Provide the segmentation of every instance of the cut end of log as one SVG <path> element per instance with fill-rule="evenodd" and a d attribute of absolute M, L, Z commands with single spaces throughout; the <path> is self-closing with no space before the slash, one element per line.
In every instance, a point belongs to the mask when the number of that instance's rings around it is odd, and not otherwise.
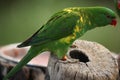
<path fill-rule="evenodd" d="M 117 80 L 119 73 L 117 61 L 111 54 L 111 52 L 103 46 L 95 42 L 85 41 L 81 40 L 77 40 L 72 44 L 76 46 L 69 49 L 67 55 L 70 60 L 74 60 L 75 59 L 80 60 L 76 62 L 70 62 L 68 61 L 64 62 L 64 61 L 62 62 L 56 58 L 57 57 L 51 56 L 51 57 L 49 61 L 48 68 L 49 79 L 45 79 L 48 80 Z"/>

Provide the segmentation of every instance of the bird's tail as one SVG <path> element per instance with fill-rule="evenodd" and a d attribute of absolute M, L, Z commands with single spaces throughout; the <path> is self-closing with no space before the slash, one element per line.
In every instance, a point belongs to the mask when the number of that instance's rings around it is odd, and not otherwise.
<path fill-rule="evenodd" d="M 28 52 L 17 65 L 13 68 L 12 69 L 3 79 L 4 80 L 8 80 L 8 78 L 12 77 L 15 73 L 19 71 L 22 67 L 28 63 L 31 59 L 39 54 L 41 50 L 40 51 L 40 47 L 38 50 L 38 47 L 32 46 Z"/>

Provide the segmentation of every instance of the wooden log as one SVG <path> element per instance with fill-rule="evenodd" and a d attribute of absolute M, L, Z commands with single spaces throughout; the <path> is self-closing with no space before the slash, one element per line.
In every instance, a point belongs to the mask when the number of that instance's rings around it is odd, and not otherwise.
<path fill-rule="evenodd" d="M 120 53 L 118 53 L 115 58 L 117 59 L 118 63 L 119 75 L 118 80 L 120 80 Z"/>
<path fill-rule="evenodd" d="M 112 56 L 117 60 L 119 72 L 119 76 L 117 80 L 120 80 L 120 53 L 116 53 L 112 52 Z"/>
<path fill-rule="evenodd" d="M 68 55 L 69 61 L 62 61 L 56 58 L 56 56 L 52 55 L 49 61 L 48 68 L 47 67 L 48 72 L 45 80 L 117 80 L 119 75 L 118 64 L 116 59 L 112 56 L 110 51 L 103 46 L 95 42 L 92 42 L 80 40 L 77 40 L 72 44 L 77 47 L 73 48 L 70 48 L 69 52 L 68 50 Z M 77 59 L 77 61 L 75 60 L 73 59 Z"/>

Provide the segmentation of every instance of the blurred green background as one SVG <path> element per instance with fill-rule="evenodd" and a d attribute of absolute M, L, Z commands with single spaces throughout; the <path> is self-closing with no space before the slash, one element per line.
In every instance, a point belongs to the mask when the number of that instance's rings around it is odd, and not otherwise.
<path fill-rule="evenodd" d="M 82 6 L 105 6 L 109 8 L 110 8 L 115 11 L 113 0 L 0 0 L 0 46 L 23 41 L 31 35 L 44 24 L 45 24 L 50 17 L 51 15 L 60 10 L 67 7 Z M 118 23 L 116 28 L 114 28 L 110 26 L 105 27 L 101 28 L 97 28 L 93 30 L 89 31 L 83 36 L 79 39 L 81 39 L 87 40 L 94 41 L 98 42 L 106 47 L 110 50 L 114 52 L 119 53 L 120 51 L 120 21 L 118 16 Z"/>

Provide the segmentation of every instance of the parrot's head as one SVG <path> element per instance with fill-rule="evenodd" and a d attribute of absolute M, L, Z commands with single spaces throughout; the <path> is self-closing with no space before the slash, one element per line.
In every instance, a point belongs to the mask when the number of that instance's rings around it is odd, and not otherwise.
<path fill-rule="evenodd" d="M 95 14 L 93 14 L 94 18 L 91 19 L 95 22 L 97 28 L 97 26 L 103 27 L 101 26 L 111 25 L 116 26 L 117 23 L 116 16 L 115 12 L 108 8 L 104 7 L 98 7 L 94 8 L 92 12 Z"/>

